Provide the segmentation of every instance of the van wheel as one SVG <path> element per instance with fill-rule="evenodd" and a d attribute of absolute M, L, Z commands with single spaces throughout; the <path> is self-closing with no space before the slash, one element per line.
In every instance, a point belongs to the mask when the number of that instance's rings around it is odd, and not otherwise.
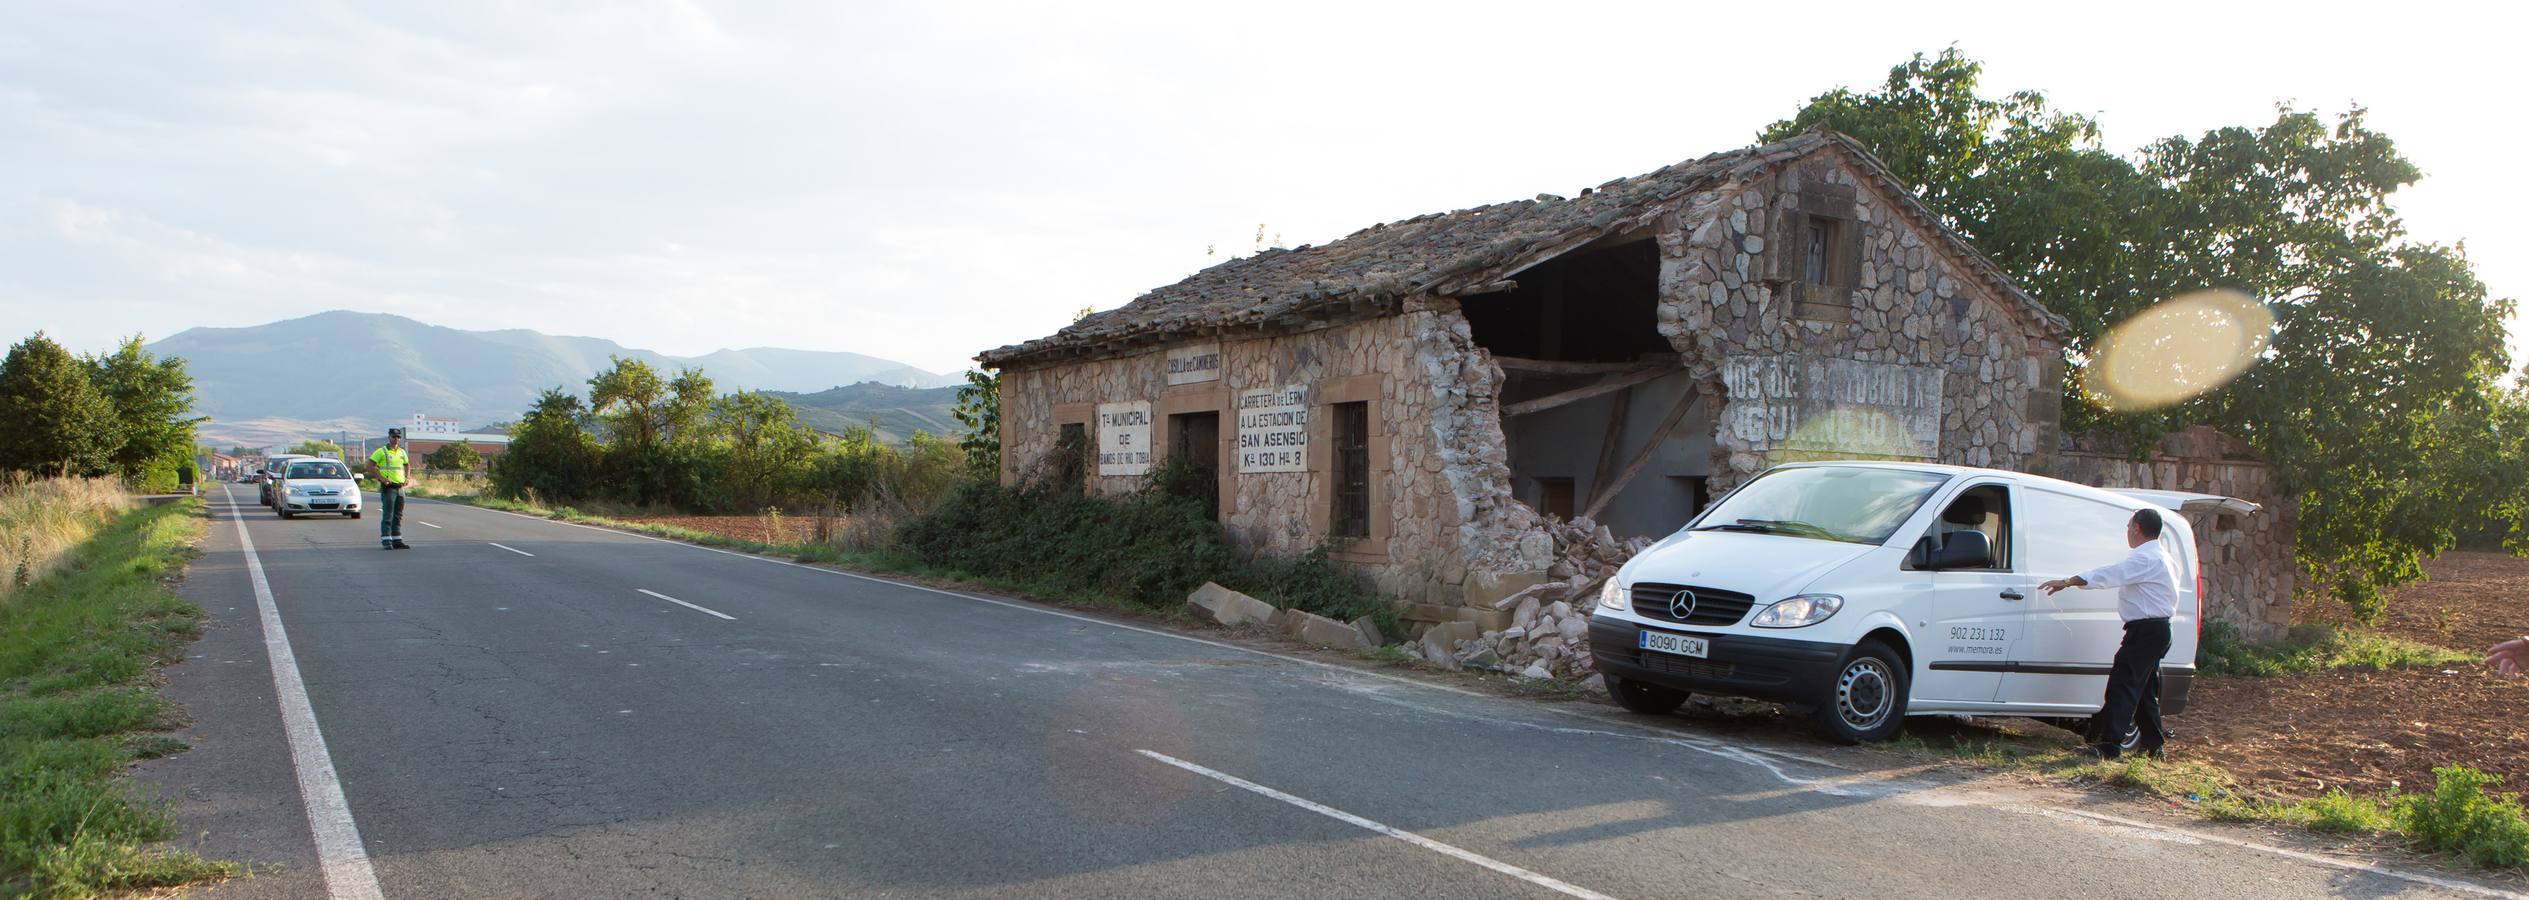
<path fill-rule="evenodd" d="M 1812 722 L 1821 737 L 1840 744 L 1887 740 L 1902 726 L 1908 693 L 1907 675 L 1896 653 L 1879 640 L 1864 641 L 1847 654 L 1825 696 L 1812 712 Z"/>
<path fill-rule="evenodd" d="M 1610 694 L 1619 705 L 1631 712 L 1649 715 L 1663 715 L 1673 712 L 1688 699 L 1688 693 L 1629 679 L 1615 678 L 1607 681 Z"/>

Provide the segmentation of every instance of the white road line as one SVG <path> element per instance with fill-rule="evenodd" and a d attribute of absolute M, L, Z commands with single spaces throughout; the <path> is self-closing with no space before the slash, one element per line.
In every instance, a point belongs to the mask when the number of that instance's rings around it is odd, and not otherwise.
<path fill-rule="evenodd" d="M 417 525 L 418 524 L 436 529 L 443 527 L 426 521 L 415 520 Z"/>
<path fill-rule="evenodd" d="M 2317 854 L 2263 845 L 2190 829 L 2174 828 L 2106 814 L 2074 809 L 2045 810 L 2046 813 L 2080 817 L 2127 827 L 2172 833 L 2208 842 L 2274 854 L 2309 863 L 2340 869 L 2388 876 L 2456 891 L 2484 896 L 2518 898 L 2523 894 L 2455 880 L 2385 868 L 2366 862 L 2337 859 Z"/>
<path fill-rule="evenodd" d="M 514 548 L 495 542 L 487 542 L 492 546 L 512 552 L 523 556 L 534 557 L 534 554 Z"/>
<path fill-rule="evenodd" d="M 235 497 L 224 484 L 222 490 L 231 508 L 257 603 L 272 675 L 306 815 L 308 819 L 329 895 L 337 900 L 366 900 L 383 897 L 308 699 L 266 575 Z"/>
<path fill-rule="evenodd" d="M 1614 898 L 1539 873 L 1311 801 L 1202 766 L 1147 749 L 1136 749 L 1137 753 L 1154 760 L 1377 833 L 1396 838 L 1426 849 L 1459 859 L 1573 897 L 1609 900 Z"/>
<path fill-rule="evenodd" d="M 683 606 L 718 617 L 725 620 L 734 620 L 734 617 L 720 612 L 646 589 L 635 589 L 640 593 Z"/>
<path fill-rule="evenodd" d="M 891 579 L 760 556 L 620 530 L 495 509 L 472 508 L 551 524 L 585 529 L 742 558 L 754 559 L 794 568 L 983 603 L 1198 644 L 1216 648 L 1432 690 L 1497 701 L 1501 698 L 1479 692 L 1387 673 L 1356 668 L 1016 602 L 948 591 Z M 2361 861 L 2343 860 L 2190 830 L 2137 822 L 2134 826 L 2177 832 L 2248 850 L 2428 885 L 2463 885 L 2467 883 Z M 1850 771 L 1848 767 L 1800 754 L 1762 747 L 1723 745 L 1699 746 L 1705 742 L 1673 732 L 1654 731 L 1662 738 L 1711 754 L 1727 756 L 1729 749 Z M 1556 707 L 1540 707 L 1544 712 L 1633 729 L 1643 729 L 1643 725 L 1608 716 Z M 1784 779 L 1789 783 L 1805 787 L 1833 779 Z M 2469 885 L 2466 890 L 2510 897 L 2483 886 Z M 1778 778 L 1786 775 L 1776 768 Z"/>

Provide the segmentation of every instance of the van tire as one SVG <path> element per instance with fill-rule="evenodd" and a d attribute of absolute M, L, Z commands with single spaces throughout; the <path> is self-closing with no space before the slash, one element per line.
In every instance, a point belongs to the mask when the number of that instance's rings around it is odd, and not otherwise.
<path fill-rule="evenodd" d="M 1690 697 L 1687 692 L 1622 678 L 1612 678 L 1607 683 L 1609 692 L 1615 701 L 1628 711 L 1646 715 L 1665 715 L 1673 712 Z"/>
<path fill-rule="evenodd" d="M 1894 736 L 1903 725 L 1909 685 L 1901 657 L 1880 640 L 1867 640 L 1855 646 L 1838 666 L 1834 677 L 1811 713 L 1812 725 L 1820 737 L 1838 744 L 1884 741 Z"/>

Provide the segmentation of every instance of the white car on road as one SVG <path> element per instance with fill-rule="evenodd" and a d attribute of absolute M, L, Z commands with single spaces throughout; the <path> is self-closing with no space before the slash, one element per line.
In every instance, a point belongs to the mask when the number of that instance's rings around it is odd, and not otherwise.
<path fill-rule="evenodd" d="M 274 506 L 281 518 L 288 519 L 300 514 L 317 513 L 340 514 L 356 519 L 361 517 L 361 490 L 349 467 L 339 459 L 301 458 L 290 461 L 277 489 Z"/>

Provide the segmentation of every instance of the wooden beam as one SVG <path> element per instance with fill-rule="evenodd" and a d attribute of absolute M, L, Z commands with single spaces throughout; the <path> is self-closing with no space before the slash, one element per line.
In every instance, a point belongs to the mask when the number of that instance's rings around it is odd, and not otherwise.
<path fill-rule="evenodd" d="M 1657 357 L 1653 357 L 1624 362 L 1588 362 L 1501 357 L 1497 355 L 1494 362 L 1506 371 L 1569 375 L 1582 374 L 1606 375 L 1631 372 L 1659 361 Z"/>
<path fill-rule="evenodd" d="M 1631 387 L 1680 371 L 1673 366 L 1659 365 L 1646 367 L 1630 372 L 1610 375 L 1590 385 L 1546 396 L 1507 405 L 1502 408 L 1501 415 L 1505 419 L 1561 406 Z"/>
<path fill-rule="evenodd" d="M 1673 408 L 1654 431 L 1647 442 L 1615 480 L 1596 491 L 1584 516 L 1595 521 L 1604 508 L 1639 472 L 1656 455 L 1658 450 L 1698 399 L 1697 393 L 1691 389 L 1683 393 Z"/>
<path fill-rule="evenodd" d="M 1633 391 L 1629 389 L 1616 395 L 1612 412 L 1591 483 L 1592 491 L 1585 505 L 1596 505 L 1596 498 L 1601 495 L 1615 471 L 1616 450 L 1621 439 Z"/>

